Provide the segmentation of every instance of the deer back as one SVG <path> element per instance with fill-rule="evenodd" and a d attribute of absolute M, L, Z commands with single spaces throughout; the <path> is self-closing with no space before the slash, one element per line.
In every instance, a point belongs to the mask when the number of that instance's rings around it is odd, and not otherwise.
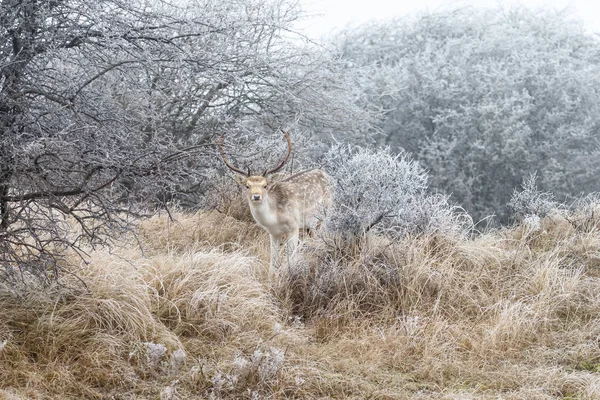
<path fill-rule="evenodd" d="M 272 184 L 269 190 L 269 196 L 273 199 L 277 209 L 277 213 L 281 216 L 287 216 L 294 219 L 299 223 L 301 227 L 306 225 L 315 219 L 315 214 L 319 213 L 323 207 L 327 207 L 331 202 L 331 195 L 329 187 L 330 177 L 322 170 L 315 169 L 300 172 L 285 179 Z"/>

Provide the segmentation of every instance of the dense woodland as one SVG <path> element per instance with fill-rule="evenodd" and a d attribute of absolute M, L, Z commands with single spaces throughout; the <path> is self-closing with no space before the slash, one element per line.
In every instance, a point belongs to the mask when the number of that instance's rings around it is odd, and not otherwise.
<path fill-rule="evenodd" d="M 0 0 L 0 398 L 234 398 L 597 399 L 600 395 L 600 322 L 600 219 L 600 38 L 567 13 L 525 8 L 453 9 L 349 28 L 314 42 L 296 28 L 305 16 L 296 0 Z M 253 221 L 240 191 L 214 143 L 220 139 L 231 161 L 243 170 L 262 171 L 278 163 L 286 151 L 281 130 L 291 132 L 294 153 L 280 177 L 305 168 L 322 167 L 332 178 L 333 205 L 323 212 L 321 229 L 285 260 L 275 278 L 266 276 L 268 237 Z"/>
<path fill-rule="evenodd" d="M 600 50 L 598 36 L 586 33 L 581 22 L 570 18 L 568 14 L 554 13 L 541 10 L 513 9 L 476 10 L 468 8 L 400 20 L 386 24 L 364 26 L 341 34 L 336 43 L 342 57 L 374 71 L 364 87 L 370 99 L 385 114 L 374 123 L 379 129 L 377 143 L 390 146 L 395 151 L 404 149 L 428 170 L 430 187 L 449 195 L 478 219 L 495 214 L 502 223 L 510 222 L 506 205 L 512 192 L 529 174 L 537 172 L 541 189 L 552 192 L 561 201 L 569 202 L 583 194 L 600 190 L 600 182 L 597 178 L 600 165 L 599 118 Z"/>

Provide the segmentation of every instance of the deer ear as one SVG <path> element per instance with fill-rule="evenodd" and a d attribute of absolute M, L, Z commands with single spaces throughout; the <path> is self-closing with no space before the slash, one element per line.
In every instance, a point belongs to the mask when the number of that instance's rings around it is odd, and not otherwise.
<path fill-rule="evenodd" d="M 234 174 L 234 178 L 237 183 L 243 186 L 247 185 L 246 184 L 247 178 L 246 176 L 236 174 L 235 176 Z"/>

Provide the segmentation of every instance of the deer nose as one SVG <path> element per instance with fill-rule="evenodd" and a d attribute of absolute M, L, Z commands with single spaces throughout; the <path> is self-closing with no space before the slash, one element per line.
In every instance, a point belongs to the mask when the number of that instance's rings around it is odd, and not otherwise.
<path fill-rule="evenodd" d="M 256 201 L 261 200 L 261 195 L 257 194 L 253 194 L 255 195 L 252 195 L 252 200 Z"/>

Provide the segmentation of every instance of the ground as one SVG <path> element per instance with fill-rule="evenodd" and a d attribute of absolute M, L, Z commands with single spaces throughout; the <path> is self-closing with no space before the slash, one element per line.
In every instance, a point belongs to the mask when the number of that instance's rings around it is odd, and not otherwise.
<path fill-rule="evenodd" d="M 0 399 L 88 398 L 109 399 L 267 398 L 478 399 L 600 399 L 600 225 L 594 214 L 571 220 L 552 214 L 535 227 L 522 224 L 465 238 L 438 235 L 394 241 L 379 237 L 347 243 L 332 237 L 305 238 L 301 252 L 287 259 L 274 278 L 268 276 L 268 235 L 251 221 L 212 212 L 189 214 L 181 212 L 140 222 L 136 241 L 105 249 L 90 250 L 86 262 L 70 254 L 66 267 L 87 285 L 70 276 L 63 277 L 63 286 L 17 293 L 6 288 L 0 289 Z"/>

